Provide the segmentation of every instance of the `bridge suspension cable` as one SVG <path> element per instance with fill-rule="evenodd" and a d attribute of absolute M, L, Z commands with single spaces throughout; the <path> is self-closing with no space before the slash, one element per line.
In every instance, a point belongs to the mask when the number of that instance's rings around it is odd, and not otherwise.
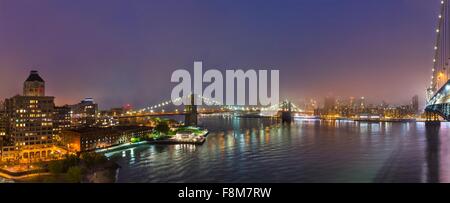
<path fill-rule="evenodd" d="M 290 101 L 286 100 L 277 104 L 267 107 L 259 107 L 255 106 L 251 107 L 225 105 L 218 101 L 214 99 L 198 95 L 194 95 L 198 98 L 195 98 L 203 101 L 201 102 L 209 106 L 220 106 L 222 110 L 235 111 L 255 111 L 268 112 L 287 111 L 287 105 L 290 104 L 290 110 L 294 112 L 303 112 L 303 110 L 299 108 L 294 104 Z M 153 105 L 134 111 L 129 112 L 126 114 L 136 114 L 155 113 L 158 111 L 164 112 L 164 108 L 168 107 L 170 105 L 174 105 L 174 103 L 179 102 L 187 98 L 187 97 L 191 98 L 189 94 L 188 96 L 179 97 L 173 100 L 163 101 L 157 104 Z"/>
<path fill-rule="evenodd" d="M 446 84 L 449 79 L 449 73 L 450 51 L 450 17 L 449 13 L 450 9 L 449 0 L 441 0 L 441 6 L 440 13 L 438 16 L 438 24 L 436 30 L 436 40 L 434 48 L 434 53 L 433 64 L 431 80 L 429 88 L 427 88 L 427 102 L 429 102 L 441 87 Z"/>
<path fill-rule="evenodd" d="M 171 105 L 175 102 L 178 102 L 191 96 L 182 96 L 184 97 L 179 97 L 173 100 L 169 100 L 160 102 L 160 103 L 143 108 L 136 111 L 130 113 L 134 113 L 151 112 L 169 106 L 167 105 Z M 219 102 L 219 101 L 209 98 L 202 96 L 200 96 L 196 95 L 197 99 L 201 99 L 206 105 L 213 106 L 211 105 L 219 106 L 224 105 Z"/>

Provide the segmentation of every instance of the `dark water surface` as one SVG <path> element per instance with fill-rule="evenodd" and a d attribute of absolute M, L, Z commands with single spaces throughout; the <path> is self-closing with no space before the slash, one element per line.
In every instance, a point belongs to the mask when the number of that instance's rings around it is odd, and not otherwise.
<path fill-rule="evenodd" d="M 118 176 L 118 182 L 256 182 L 416 182 L 450 182 L 450 123 L 443 123 L 439 126 L 429 126 L 424 123 L 362 123 L 346 121 L 297 120 L 288 126 L 269 119 L 250 119 L 216 116 L 200 117 L 201 125 L 205 126 L 211 131 L 205 144 L 201 146 L 185 145 L 147 145 L 108 154 L 122 167 Z"/>

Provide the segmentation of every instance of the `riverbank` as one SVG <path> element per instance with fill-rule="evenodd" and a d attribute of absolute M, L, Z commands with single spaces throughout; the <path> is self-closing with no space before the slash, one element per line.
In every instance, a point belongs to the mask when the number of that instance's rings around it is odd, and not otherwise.
<path fill-rule="evenodd" d="M 5 183 L 15 183 L 13 180 L 0 177 L 0 184 Z"/>
<path fill-rule="evenodd" d="M 115 183 L 116 181 L 117 171 L 121 168 L 118 164 L 111 160 L 108 160 L 105 164 L 101 165 L 98 166 L 89 172 L 85 174 L 81 183 Z"/>
<path fill-rule="evenodd" d="M 202 137 L 196 140 L 180 140 L 172 139 L 160 140 L 148 141 L 148 144 L 185 144 L 202 145 L 206 140 L 206 138 L 204 137 Z"/>
<path fill-rule="evenodd" d="M 84 171 L 81 177 L 81 180 L 74 180 L 70 172 L 66 173 L 49 173 L 51 172 L 33 174 L 17 177 L 13 176 L 9 176 L 7 179 L 12 181 L 16 183 L 112 183 L 116 182 L 116 173 L 120 166 L 115 163 L 114 161 L 109 161 L 105 163 L 94 167 L 95 168 Z"/>
<path fill-rule="evenodd" d="M 11 183 L 28 182 L 27 179 L 31 179 L 44 176 L 50 175 L 51 174 L 47 172 L 41 173 L 37 173 L 25 175 L 18 176 L 8 175 L 10 174 L 0 172 L 0 178 L 4 179 L 3 181 L 6 183 Z"/>
<path fill-rule="evenodd" d="M 116 171 L 121 167 L 113 161 L 108 159 L 103 155 L 91 152 L 89 153 L 85 153 L 80 156 L 68 155 L 65 159 L 48 162 L 42 162 L 31 165 L 11 165 L 0 168 L 0 176 L 4 179 L 2 182 L 33 183 L 114 183 L 116 180 Z"/>
<path fill-rule="evenodd" d="M 95 150 L 96 153 L 103 153 L 103 154 L 112 152 L 117 151 L 119 151 L 143 145 L 169 145 L 184 144 L 201 145 L 205 143 L 208 135 L 209 135 L 209 131 L 206 131 L 202 134 L 198 135 L 198 138 L 194 139 L 188 139 L 190 140 L 184 139 L 169 138 L 161 139 L 150 139 L 134 143 L 127 143 L 110 147 L 101 149 Z"/>
<path fill-rule="evenodd" d="M 11 181 L 18 181 L 18 180 L 32 177 L 37 176 L 44 174 L 47 174 L 48 170 L 42 167 L 42 165 L 46 162 L 43 162 L 39 164 L 27 164 L 7 165 L 3 165 L 0 163 L 1 167 L 0 168 L 0 177 Z"/>

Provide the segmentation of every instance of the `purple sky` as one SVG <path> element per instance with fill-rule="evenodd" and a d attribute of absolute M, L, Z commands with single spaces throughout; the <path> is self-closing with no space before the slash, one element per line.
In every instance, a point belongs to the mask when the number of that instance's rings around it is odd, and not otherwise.
<path fill-rule="evenodd" d="M 74 103 L 85 97 L 94 97 L 102 109 L 130 103 L 137 107 L 154 104 L 162 99 L 169 99 L 171 90 L 174 85 L 169 82 L 173 71 L 180 68 L 192 69 L 194 60 L 204 60 L 204 68 L 279 69 L 281 80 L 281 95 L 295 100 L 313 97 L 321 100 L 325 95 L 365 97 L 374 102 L 385 100 L 391 103 L 407 103 L 415 93 L 423 97 L 431 72 L 436 23 L 440 0 L 250 0 L 246 1 L 230 0 L 137 0 L 133 1 L 117 0 L 38 0 L 0 0 L 0 98 L 6 98 L 21 92 L 21 86 L 31 69 L 37 69 L 47 82 L 47 93 L 55 97 L 58 104 Z"/>

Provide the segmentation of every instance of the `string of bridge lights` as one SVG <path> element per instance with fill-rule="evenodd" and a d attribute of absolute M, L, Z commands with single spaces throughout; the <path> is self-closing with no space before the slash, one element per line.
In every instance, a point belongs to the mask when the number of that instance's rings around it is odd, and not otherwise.
<path fill-rule="evenodd" d="M 277 104 L 275 104 L 269 107 L 255 107 L 233 106 L 225 106 L 225 109 L 229 110 L 240 111 L 251 111 L 249 110 L 258 111 L 270 111 L 285 110 L 288 108 L 283 108 L 283 104 L 284 105 L 289 101 L 284 101 L 284 102 Z M 153 113 L 158 109 L 163 108 L 174 103 L 174 102 L 177 103 L 183 101 L 181 100 L 187 96 L 183 97 L 179 97 L 173 100 L 165 101 L 163 101 L 160 103 L 152 106 L 146 107 L 136 111 L 129 112 L 129 114 L 133 114 L 147 112 Z M 224 105 L 220 102 L 213 99 L 201 96 L 197 96 L 200 98 L 204 101 L 206 105 L 211 105 L 222 106 Z M 295 111 L 300 111 L 302 110 L 295 105 L 296 104 L 291 103 L 291 109 Z M 164 109 L 162 109 L 162 112 L 164 112 Z M 174 110 L 178 112 L 178 109 Z"/>
<path fill-rule="evenodd" d="M 435 89 L 437 92 L 437 79 L 439 79 L 439 76 L 436 76 L 436 68 L 438 68 L 436 65 L 439 52 L 440 51 L 438 45 L 439 47 L 441 32 L 441 26 L 446 26 L 445 21 L 448 16 L 445 14 L 448 14 L 446 10 L 446 6 L 448 6 L 448 0 L 442 0 L 441 3 L 441 12 L 438 17 L 439 19 L 439 24 L 437 29 L 436 30 L 437 35 L 436 39 L 436 44 L 434 47 L 435 52 L 435 56 L 433 60 L 433 64 L 432 73 L 431 80 L 432 78 L 430 89 L 430 95 L 428 103 L 435 103 L 439 100 L 443 99 L 445 95 L 438 92 L 435 96 L 434 93 Z M 445 89 L 446 91 L 450 91 L 450 86 L 446 84 Z M 443 27 L 444 29 L 447 27 Z"/>
<path fill-rule="evenodd" d="M 438 57 L 439 51 L 440 51 L 438 46 L 439 46 L 440 41 L 439 40 L 441 33 L 441 28 L 440 30 L 441 25 L 443 25 L 444 18 L 443 13 L 445 10 L 446 2 L 449 0 L 442 0 L 441 3 L 441 10 L 439 15 L 438 16 L 439 20 L 438 27 L 436 30 L 436 40 L 437 38 L 434 48 L 435 52 L 435 56 L 433 59 L 433 63 L 432 74 L 431 78 L 430 87 L 431 95 L 434 94 L 434 91 L 437 84 L 435 81 L 436 81 L 435 75 L 436 69 L 436 65 L 437 61 L 436 57 Z"/>
<path fill-rule="evenodd" d="M 186 96 L 182 97 L 179 97 L 173 100 L 166 101 L 162 101 L 161 103 L 135 111 L 129 113 L 139 113 L 146 112 L 148 111 L 153 112 L 157 109 L 162 108 L 171 104 L 180 102 L 185 98 L 190 96 Z M 222 105 L 221 103 L 213 99 L 201 96 L 197 96 L 201 99 L 202 99 L 205 104 L 210 105 Z"/>

